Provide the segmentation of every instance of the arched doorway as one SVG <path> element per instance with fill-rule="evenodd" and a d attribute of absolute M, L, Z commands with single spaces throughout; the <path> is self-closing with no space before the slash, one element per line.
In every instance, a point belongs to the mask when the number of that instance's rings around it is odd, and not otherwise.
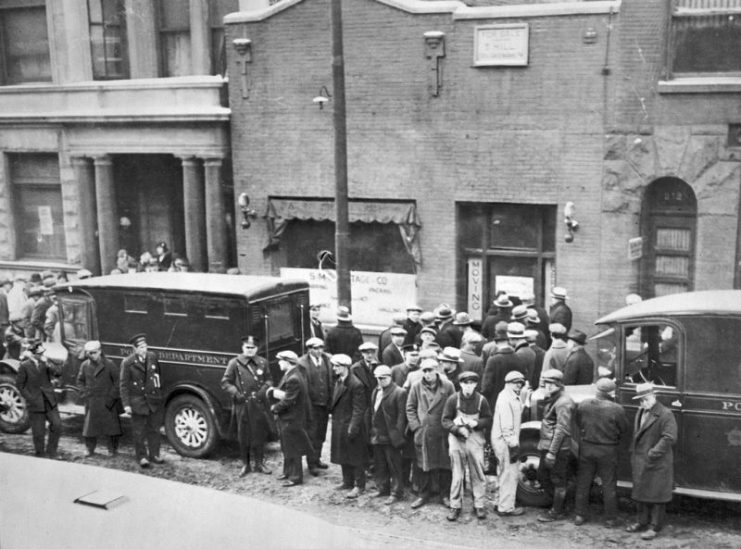
<path fill-rule="evenodd" d="M 643 297 L 653 297 L 689 291 L 693 290 L 697 208 L 696 197 L 691 187 L 682 180 L 672 177 L 663 177 L 651 183 L 646 190 L 643 203 L 642 233 L 646 239 L 642 264 L 640 286 Z"/>

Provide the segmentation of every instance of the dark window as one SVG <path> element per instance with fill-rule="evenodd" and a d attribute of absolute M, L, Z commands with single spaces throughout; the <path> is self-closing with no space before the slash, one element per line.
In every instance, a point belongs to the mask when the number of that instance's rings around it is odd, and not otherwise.
<path fill-rule="evenodd" d="M 204 316 L 210 319 L 225 320 L 229 320 L 229 312 L 226 305 L 223 301 L 214 301 L 207 299 L 203 300 Z"/>
<path fill-rule="evenodd" d="M 671 20 L 669 67 L 670 74 L 693 75 L 691 74 L 707 75 L 715 73 L 741 73 L 741 18 L 733 11 L 741 7 L 739 0 L 726 0 L 722 3 L 709 4 L 706 0 L 675 0 Z"/>
<path fill-rule="evenodd" d="M 66 259 L 66 250 L 61 187 L 57 154 L 13 154 L 8 156 L 10 164 L 10 176 L 12 183 L 17 242 L 16 247 L 18 256 L 30 258 L 49 259 Z"/>
<path fill-rule="evenodd" d="M 149 300 L 147 296 L 143 295 L 138 295 L 134 294 L 132 295 L 126 295 L 124 298 L 124 308 L 125 312 L 130 313 L 147 314 L 148 310 L 148 304 Z"/>
<path fill-rule="evenodd" d="M 633 325 L 626 327 L 623 353 L 625 366 L 623 374 L 626 383 L 633 383 L 637 384 L 650 382 L 658 386 L 671 387 L 677 387 L 678 359 L 680 355 L 682 337 L 677 328 L 667 323 L 652 323 L 646 324 Z"/>
<path fill-rule="evenodd" d="M 88 0 L 88 5 L 93 76 L 97 80 L 129 78 L 128 50 L 126 40 L 125 15 L 124 0 Z"/>
<path fill-rule="evenodd" d="M 51 82 L 51 66 L 45 2 L 36 0 L 22 0 L 10 2 L 6 0 L 0 2 L 0 45 L 2 49 L 0 59 L 2 74 L 2 84 L 7 85 L 36 82 Z"/>
<path fill-rule="evenodd" d="M 688 318 L 683 320 L 687 333 L 687 356 L 686 363 L 694 366 L 687 369 L 685 390 L 689 392 L 721 393 L 726 394 L 741 395 L 741 340 L 738 336 L 741 332 L 741 318 L 701 317 L 703 318 Z"/>
<path fill-rule="evenodd" d="M 160 0 L 158 4 L 160 8 L 159 17 L 160 45 L 162 56 L 162 76 L 168 77 L 173 76 L 182 76 L 192 74 L 191 57 L 190 24 L 190 4 L 181 0 Z"/>
<path fill-rule="evenodd" d="M 211 60 L 212 74 L 226 74 L 226 55 L 224 39 L 225 36 L 224 31 L 223 20 L 226 15 L 230 13 L 239 11 L 239 0 L 210 0 L 209 5 L 210 12 L 209 16 L 211 31 Z"/>
<path fill-rule="evenodd" d="M 179 297 L 164 297 L 164 312 L 165 316 L 187 316 L 187 312 L 185 304 L 185 298 Z"/>
<path fill-rule="evenodd" d="M 268 323 L 269 335 L 269 342 L 272 343 L 283 341 L 290 338 L 294 335 L 294 323 L 292 318 L 290 302 L 288 298 L 272 301 L 267 304 Z"/>

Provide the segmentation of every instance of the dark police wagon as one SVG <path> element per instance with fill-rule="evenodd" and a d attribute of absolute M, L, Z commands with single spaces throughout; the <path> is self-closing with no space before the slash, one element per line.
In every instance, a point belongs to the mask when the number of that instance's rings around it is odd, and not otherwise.
<path fill-rule="evenodd" d="M 250 333 L 259 339 L 259 355 L 270 359 L 273 382 L 280 381 L 275 356 L 278 351 L 290 349 L 300 354 L 303 348 L 304 329 L 309 323 L 309 289 L 306 281 L 268 277 L 196 273 L 175 273 L 155 272 L 104 276 L 77 281 L 55 287 L 60 309 L 62 344 L 69 351 L 59 389 L 65 405 L 78 404 L 75 382 L 79 368 L 82 348 L 87 340 L 100 340 L 105 354 L 117 364 L 132 352 L 128 339 L 138 332 L 146 332 L 149 349 L 157 354 L 161 368 L 162 385 L 166 401 L 165 430 L 170 443 L 182 456 L 203 457 L 213 450 L 220 438 L 227 438 L 231 401 L 220 387 L 220 381 L 229 360 L 241 351 L 241 337 Z M 16 409 L 14 414 L 3 414 L 0 426 L 9 431 L 28 428 L 26 411 Z M 0 390 L 5 392 L 5 401 L 12 389 L 6 381 L 17 367 L 16 361 L 4 361 L 5 383 Z M 25 406 L 20 395 L 10 395 L 17 409 Z M 9 425 L 8 417 L 17 417 L 16 425 Z"/>

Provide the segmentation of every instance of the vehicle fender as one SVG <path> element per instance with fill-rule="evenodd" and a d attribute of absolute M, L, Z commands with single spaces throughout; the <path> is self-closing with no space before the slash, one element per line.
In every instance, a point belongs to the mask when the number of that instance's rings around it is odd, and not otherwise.
<path fill-rule="evenodd" d="M 18 370 L 20 365 L 20 361 L 10 358 L 7 358 L 0 360 L 0 375 L 9 375 L 13 376 L 17 375 Z"/>
<path fill-rule="evenodd" d="M 206 390 L 198 385 L 190 384 L 181 384 L 172 388 L 165 398 L 168 405 L 171 400 L 180 395 L 187 394 L 192 394 L 197 396 L 204 401 L 215 420 L 218 432 L 221 437 L 225 436 L 225 428 L 222 424 L 221 418 L 223 409 L 215 398 Z"/>
<path fill-rule="evenodd" d="M 529 421 L 521 424 L 520 436 L 521 438 L 526 437 L 528 438 L 533 437 L 539 438 L 540 435 L 541 421 Z"/>

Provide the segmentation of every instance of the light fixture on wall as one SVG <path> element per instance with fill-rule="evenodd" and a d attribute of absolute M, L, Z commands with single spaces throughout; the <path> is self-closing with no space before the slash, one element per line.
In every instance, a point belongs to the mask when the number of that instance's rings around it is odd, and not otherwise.
<path fill-rule="evenodd" d="M 241 193 L 238 198 L 238 204 L 243 216 L 243 220 L 241 224 L 242 229 L 248 229 L 251 225 L 251 220 L 257 218 L 257 212 L 253 209 L 249 208 L 250 200 L 246 193 Z"/>
<path fill-rule="evenodd" d="M 326 86 L 322 86 L 319 91 L 319 94 L 312 99 L 312 103 L 318 104 L 320 110 L 323 109 L 324 104 L 325 104 L 332 98 Z"/>
<path fill-rule="evenodd" d="M 566 203 L 564 210 L 564 220 L 566 227 L 567 233 L 565 236 L 565 241 L 569 243 L 573 242 L 574 238 L 574 233 L 578 231 L 579 227 L 579 222 L 575 218 L 575 206 L 573 202 L 570 201 Z"/>

